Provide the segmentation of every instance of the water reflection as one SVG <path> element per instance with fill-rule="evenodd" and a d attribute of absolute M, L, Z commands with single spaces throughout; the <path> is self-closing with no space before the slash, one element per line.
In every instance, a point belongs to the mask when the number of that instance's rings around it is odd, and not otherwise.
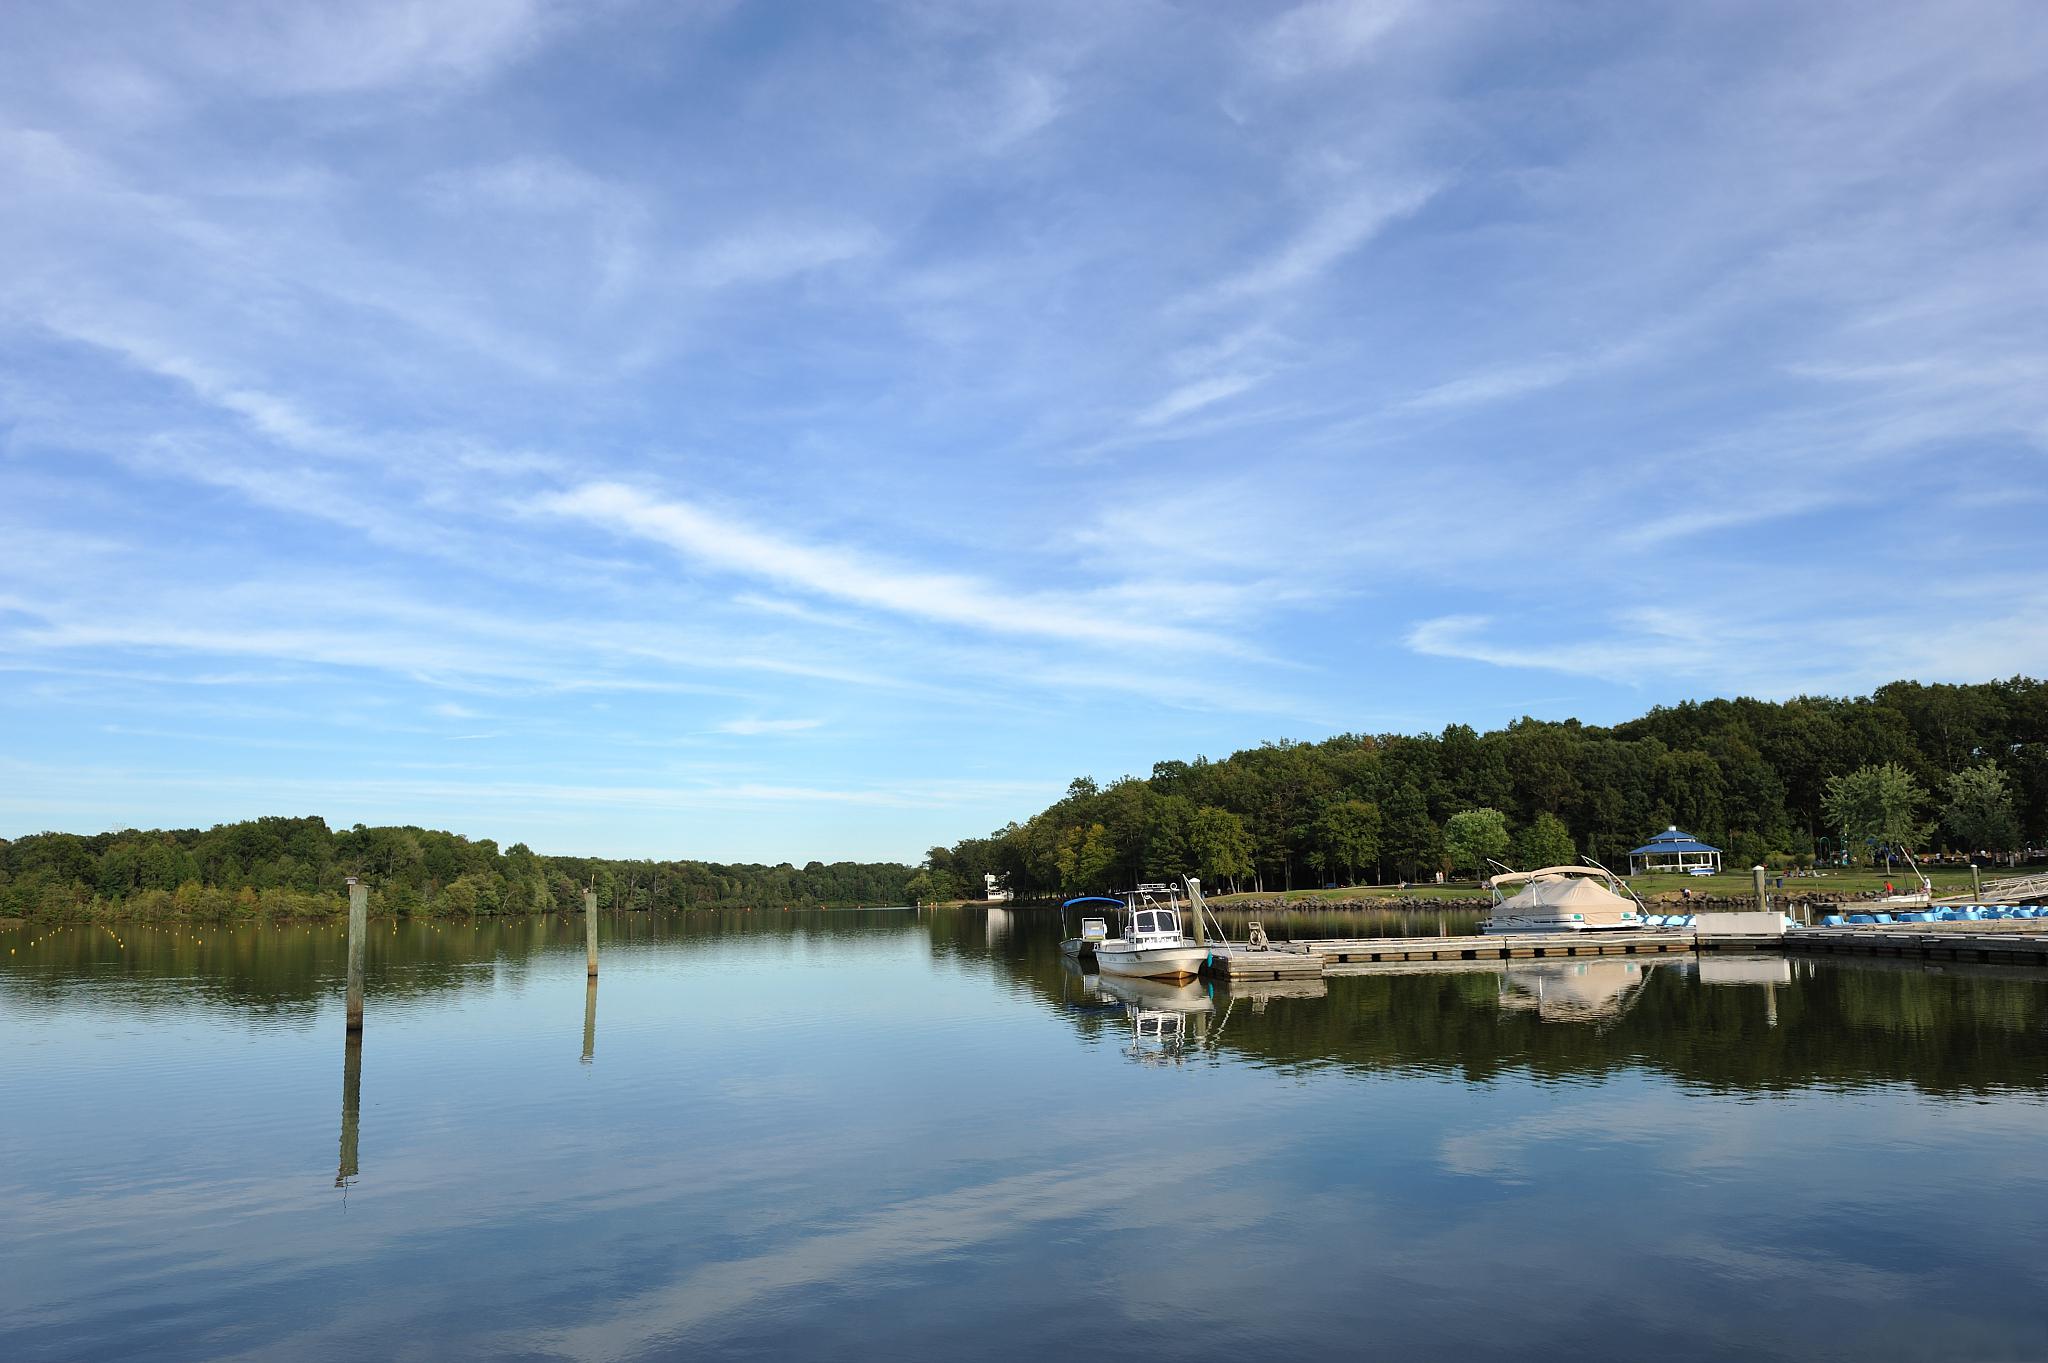
<path fill-rule="evenodd" d="M 1179 983 L 1130 977 L 1090 976 L 1100 996 L 1123 1006 L 1130 1028 L 1130 1040 L 1123 1053 L 1141 1064 L 1161 1065 L 1180 1064 L 1207 1040 L 1209 1016 L 1216 1010 L 1207 986 L 1202 981 Z"/>
<path fill-rule="evenodd" d="M 362 1044 L 346 1045 L 338 1165 L 330 1043 L 341 1009 L 341 934 L 280 925 L 202 933 L 133 927 L 123 933 L 1 930 L 0 1095 L 33 1094 L 0 1119 L 0 1358 L 97 1357 L 985 1357 L 997 1362 L 1152 1351 L 1173 1331 L 1187 1360 L 1337 1355 L 1366 1337 L 1403 1356 L 1508 1359 L 1542 1351 L 1589 1361 L 1635 1357 L 2048 1357 L 2048 1325 L 2023 1267 L 2041 1262 L 2048 974 L 2014 968 L 1735 957 L 1420 964 L 1316 980 L 1183 985 L 1093 978 L 1058 954 L 1056 916 L 1013 905 L 1000 933 L 982 912 L 607 917 L 607 1067 L 559 1065 L 563 1011 L 584 982 L 584 1056 L 594 1057 L 595 1008 L 577 919 L 375 926 L 367 967 L 380 1023 L 377 1179 L 359 1178 Z M 1205 1238 L 1202 1274 L 1143 1251 L 1191 1233 Z M 315 1216 L 330 1176 L 349 1193 L 347 1235 Z"/>
<path fill-rule="evenodd" d="M 359 1150 L 362 1062 L 362 1035 L 360 1031 L 350 1030 L 346 1033 L 344 1060 L 339 1158 L 339 1166 L 334 1182 L 334 1187 L 346 1189 L 359 1175 Z"/>
<path fill-rule="evenodd" d="M 583 1026 L 581 1063 L 588 1064 L 593 1062 L 595 1033 L 597 993 L 598 986 L 596 976 L 587 976 Z"/>
<path fill-rule="evenodd" d="M 1619 1016 L 1639 992 L 1656 966 L 1627 959 L 1577 962 L 1504 962 L 1498 999 L 1503 1010 L 1529 1010 L 1546 1022 L 1604 1022 Z"/>

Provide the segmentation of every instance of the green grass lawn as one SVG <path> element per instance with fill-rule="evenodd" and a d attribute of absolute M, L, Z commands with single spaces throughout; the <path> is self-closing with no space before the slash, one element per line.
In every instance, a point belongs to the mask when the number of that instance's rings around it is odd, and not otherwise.
<path fill-rule="evenodd" d="M 1365 886 L 1209 896 L 1212 903 L 1222 908 L 1252 900 L 1267 901 L 1278 899 L 1306 905 L 1380 898 L 1463 899 L 1486 896 L 1486 891 L 1473 881 L 1437 885 L 1432 883 L 1411 885 L 1404 890 L 1393 886 Z M 1782 891 L 1777 887 L 1775 874 L 1769 880 L 1773 895 L 1881 893 L 1887 878 L 1901 894 L 1917 888 L 1911 870 L 1899 862 L 1888 876 L 1883 869 L 1831 868 L 1804 877 L 1787 874 Z M 1738 898 L 1752 893 L 1752 879 L 1749 870 L 1706 876 L 1666 874 L 1636 876 L 1628 882 L 1645 899 L 1661 894 L 1676 894 L 1689 887 L 1695 896 Z M 1968 892 L 1973 881 L 1968 867 L 1931 867 L 1926 871 L 1938 896 Z M 2043 868 L 2020 868 L 2016 870 L 1984 869 L 1984 881 L 2040 872 Z"/>

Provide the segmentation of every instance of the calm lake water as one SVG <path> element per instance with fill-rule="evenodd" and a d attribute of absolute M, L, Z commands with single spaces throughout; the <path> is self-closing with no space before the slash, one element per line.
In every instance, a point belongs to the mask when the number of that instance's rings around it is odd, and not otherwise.
<path fill-rule="evenodd" d="M 2048 1358 L 2048 977 L 2012 971 L 1744 960 L 1564 963 L 1333 979 L 1322 986 L 1104 992 L 1063 966 L 1050 913 L 959 911 L 612 918 L 595 1000 L 586 992 L 579 921 L 378 925 L 371 938 L 367 1033 L 352 1058 L 343 1030 L 338 928 L 0 928 L 0 1359 L 519 1358 L 1231 1359 L 1363 1354 L 1425 1358 Z"/>

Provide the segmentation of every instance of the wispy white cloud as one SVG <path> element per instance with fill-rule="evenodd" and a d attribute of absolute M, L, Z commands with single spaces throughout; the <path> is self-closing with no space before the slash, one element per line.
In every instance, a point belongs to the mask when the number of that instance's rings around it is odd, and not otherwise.
<path fill-rule="evenodd" d="M 1311 0 L 1286 11 L 1260 36 L 1259 55 L 1276 76 L 1292 77 L 1354 65 L 1378 49 L 1416 7 L 1413 0 Z"/>
<path fill-rule="evenodd" d="M 1442 183 L 1427 178 L 1372 183 L 1350 190 L 1318 210 L 1285 244 L 1246 269 L 1226 277 L 1196 297 L 1197 304 L 1214 304 L 1260 298 L 1301 288 L 1356 251 L 1390 225 L 1416 212 L 1438 192 Z"/>
<path fill-rule="evenodd" d="M 1041 593 L 1011 593 L 972 576 L 915 571 L 858 550 L 802 542 L 681 500 L 660 498 L 617 483 L 594 483 L 537 500 L 539 511 L 571 517 L 662 544 L 703 565 L 906 616 L 997 634 L 1033 635 L 1092 642 L 1166 647 L 1196 643 L 1196 636 L 1136 619 L 1119 619 L 1090 610 L 1074 600 Z"/>
<path fill-rule="evenodd" d="M 824 721 L 818 719 L 794 718 L 773 719 L 749 717 L 721 722 L 715 730 L 720 733 L 741 736 L 788 734 L 808 731 L 820 728 Z"/>
<path fill-rule="evenodd" d="M 1233 373 L 1212 376 L 1181 385 L 1138 413 L 1132 420 L 1139 427 L 1155 427 L 1223 401 L 1249 390 L 1260 381 L 1261 376 L 1249 373 Z"/>

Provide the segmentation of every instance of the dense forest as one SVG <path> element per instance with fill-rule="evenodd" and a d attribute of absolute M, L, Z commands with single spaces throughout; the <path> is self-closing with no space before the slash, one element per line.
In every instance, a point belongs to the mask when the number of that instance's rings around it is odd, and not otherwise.
<path fill-rule="evenodd" d="M 0 913 L 42 916 L 111 911 L 133 916 L 322 915 L 345 909 L 345 876 L 360 875 L 372 886 L 372 908 L 380 913 L 495 914 L 580 909 L 582 887 L 594 883 L 602 908 L 662 910 L 739 905 L 766 907 L 902 903 L 912 869 L 898 864 L 723 865 L 689 861 L 627 861 L 537 855 L 521 843 L 501 851 L 495 842 L 413 827 L 363 827 L 335 831 L 319 817 L 266 817 L 199 830 L 127 831 L 87 836 L 47 832 L 0 843 Z"/>
<path fill-rule="evenodd" d="M 1729 865 L 1796 865 L 1900 847 L 2000 852 L 2048 841 L 2048 685 L 2020 678 L 1977 685 L 1889 684 L 1868 697 L 1688 702 L 1610 727 L 1523 719 L 1483 734 L 1461 724 L 1427 735 L 1341 735 L 1315 743 L 1273 742 L 1217 760 L 1159 761 L 1148 777 L 1074 781 L 1063 798 L 1024 822 L 931 851 L 921 869 L 892 864 L 730 865 L 556 857 L 416 827 L 330 829 L 320 817 L 256 819 L 202 830 L 33 835 L 0 844 L 0 913 L 45 915 L 111 911 L 137 915 L 329 914 L 340 910 L 345 874 L 366 877 L 378 912 L 484 914 L 577 909 L 582 885 L 595 883 L 603 907 L 637 910 L 895 903 L 980 897 L 987 872 L 1022 896 L 1111 891 L 1145 880 L 1200 874 L 1214 887 L 1268 889 L 1476 872 L 1489 855 L 1525 867 L 1591 856 L 1615 865 L 1648 836 L 1674 823 L 1725 849 Z"/>
<path fill-rule="evenodd" d="M 1880 854 L 1885 846 L 1999 852 L 2037 844 L 2048 834 L 2048 685 L 2019 677 L 1975 686 L 1893 683 L 1867 697 L 1689 701 L 1610 727 L 1523 719 L 1484 734 L 1460 724 L 1426 735 L 1342 735 L 1314 743 L 1274 742 L 1218 760 L 1161 761 L 1147 777 L 1074 781 L 1063 798 L 1026 821 L 931 852 L 909 891 L 917 898 L 979 897 L 985 873 L 996 873 L 1020 896 L 1115 890 L 1142 881 L 1199 872 L 1212 887 L 1272 889 L 1476 871 L 1486 855 L 1524 866 L 1570 862 L 1581 854 L 1624 865 L 1627 851 L 1674 823 L 1724 849 L 1729 866 L 1786 865 Z"/>

